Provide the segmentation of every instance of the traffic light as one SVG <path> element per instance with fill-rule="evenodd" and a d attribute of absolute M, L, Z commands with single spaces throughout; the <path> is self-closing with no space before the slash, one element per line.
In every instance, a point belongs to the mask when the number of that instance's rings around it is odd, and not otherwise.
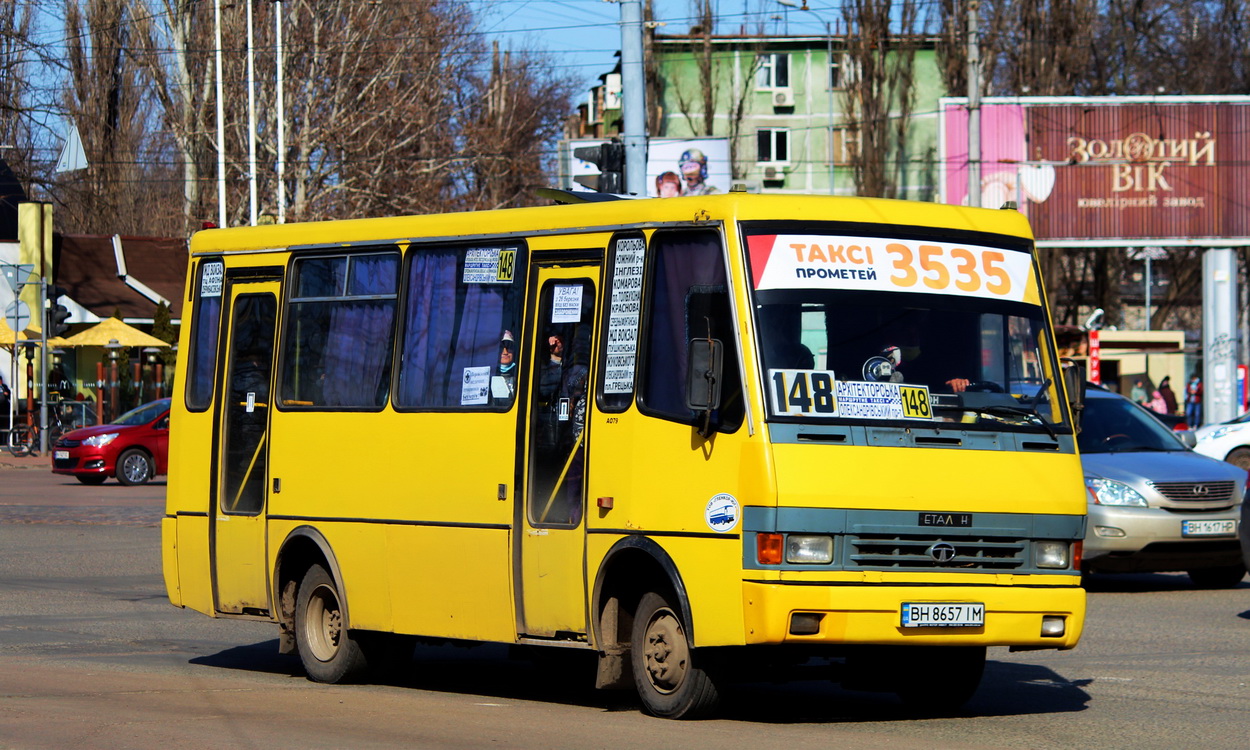
<path fill-rule="evenodd" d="M 49 337 L 60 336 L 69 330 L 68 320 L 70 313 L 66 307 L 58 302 L 59 298 L 66 294 L 66 290 L 58 286 L 49 286 L 47 296 L 48 302 L 46 332 Z"/>
<path fill-rule="evenodd" d="M 573 177 L 576 182 L 600 193 L 624 193 L 625 145 L 618 142 L 609 142 L 594 146 L 576 147 L 573 152 L 575 157 L 596 165 L 600 171 L 600 175 L 581 175 Z"/>

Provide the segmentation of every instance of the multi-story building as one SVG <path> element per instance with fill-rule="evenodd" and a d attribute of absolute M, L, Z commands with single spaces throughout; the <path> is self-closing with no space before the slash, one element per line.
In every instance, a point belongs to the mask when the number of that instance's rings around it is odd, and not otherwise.
<path fill-rule="evenodd" d="M 935 39 L 914 39 L 912 77 L 907 106 L 895 95 L 885 118 L 868 124 L 852 112 L 851 100 L 859 94 L 857 65 L 847 50 L 846 36 L 706 36 L 696 33 L 682 36 L 655 35 L 650 41 L 648 66 L 653 72 L 648 92 L 649 137 L 673 139 L 727 138 L 734 179 L 767 192 L 856 194 L 854 163 L 863 127 L 873 127 L 897 144 L 899 118 L 906 120 L 900 147 L 895 146 L 885 158 L 886 180 L 895 187 L 894 197 L 935 200 L 942 169 L 938 159 L 937 100 L 946 93 L 936 65 Z M 566 138 L 604 138 L 619 133 L 620 81 L 619 68 L 603 76 L 566 130 Z M 897 52 L 887 56 L 887 66 L 893 64 Z"/>

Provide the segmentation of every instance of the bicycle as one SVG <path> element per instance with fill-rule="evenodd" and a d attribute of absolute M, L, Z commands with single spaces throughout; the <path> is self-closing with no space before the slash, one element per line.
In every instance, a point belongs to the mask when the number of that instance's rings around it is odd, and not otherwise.
<path fill-rule="evenodd" d="M 22 457 L 37 451 L 37 437 L 30 427 L 26 425 L 18 425 L 18 426 L 3 430 L 6 435 L 6 439 L 0 448 L 7 450 L 15 457 Z"/>
<path fill-rule="evenodd" d="M 16 457 L 31 455 L 38 455 L 41 451 L 40 433 L 42 429 L 36 424 L 20 424 L 2 432 L 7 432 L 7 439 L 2 447 Z M 59 408 L 49 409 L 48 442 L 48 450 L 52 449 L 63 434 L 73 429 L 72 425 L 67 425 L 63 419 Z"/>

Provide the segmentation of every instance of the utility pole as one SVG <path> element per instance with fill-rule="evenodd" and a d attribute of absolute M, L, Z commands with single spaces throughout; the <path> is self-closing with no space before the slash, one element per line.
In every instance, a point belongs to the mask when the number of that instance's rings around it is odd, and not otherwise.
<path fill-rule="evenodd" d="M 248 116 L 249 126 L 248 133 L 249 155 L 248 167 L 249 177 L 249 224 L 256 227 L 258 215 L 256 152 L 257 141 L 255 103 L 254 42 L 253 17 L 253 0 L 248 0 L 246 5 L 247 13 L 247 78 L 248 100 Z"/>
<path fill-rule="evenodd" d="M 275 28 L 276 96 L 277 134 L 276 174 L 277 182 L 277 223 L 282 224 L 286 221 L 285 160 L 285 128 L 284 75 L 283 42 L 282 38 L 283 12 L 282 0 L 275 0 L 274 6 L 275 16 Z"/>
<path fill-rule="evenodd" d="M 967 67 L 968 109 L 968 206 L 981 207 L 981 136 L 980 132 L 981 98 L 981 77 L 979 53 L 978 22 L 978 0 L 970 0 L 967 13 Z"/>
<path fill-rule="evenodd" d="M 214 5 L 215 31 L 215 65 L 216 79 L 215 83 L 216 103 L 217 154 L 218 226 L 224 229 L 227 225 L 225 140 L 224 123 L 223 80 L 221 17 L 221 0 L 215 0 Z"/>
<path fill-rule="evenodd" d="M 643 29 L 641 0 L 621 0 L 621 47 L 623 127 L 622 140 L 625 147 L 625 192 L 637 195 L 646 195 L 646 116 L 645 83 L 643 60 Z"/>

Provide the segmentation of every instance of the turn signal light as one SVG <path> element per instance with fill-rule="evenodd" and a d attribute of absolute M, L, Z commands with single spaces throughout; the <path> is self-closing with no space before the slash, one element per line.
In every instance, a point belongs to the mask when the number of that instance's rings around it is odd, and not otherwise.
<path fill-rule="evenodd" d="M 782 534 L 772 533 L 760 533 L 756 535 L 757 549 L 757 561 L 761 564 L 776 565 L 781 563 L 783 558 L 784 538 Z"/>

